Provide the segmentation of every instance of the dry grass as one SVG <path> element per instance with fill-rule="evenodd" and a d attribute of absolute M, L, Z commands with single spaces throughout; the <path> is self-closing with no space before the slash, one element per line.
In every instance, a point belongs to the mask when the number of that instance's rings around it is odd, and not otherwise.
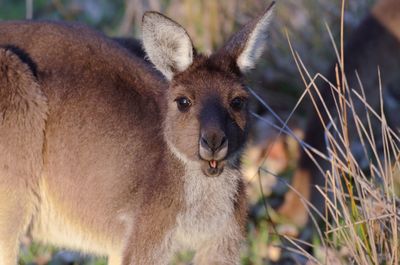
<path fill-rule="evenodd" d="M 304 29 L 313 29 L 310 23 L 318 24 L 322 21 L 318 15 L 308 16 L 299 11 L 300 8 L 312 10 L 306 6 L 314 6 L 317 1 L 288 1 L 281 6 L 282 10 L 277 17 L 281 19 L 276 25 L 270 37 L 275 38 L 271 43 L 279 43 L 271 49 L 270 68 L 277 73 L 266 73 L 269 78 L 276 76 L 278 72 L 286 78 L 291 75 L 296 67 L 299 72 L 306 89 L 287 119 L 281 120 L 277 114 L 275 118 L 281 125 L 272 125 L 279 129 L 279 134 L 288 134 L 317 161 L 322 158 L 330 162 L 328 167 L 321 168 L 327 181 L 326 187 L 318 187 L 326 202 L 326 212 L 320 213 L 320 217 L 325 223 L 325 229 L 320 229 L 311 245 L 315 251 L 313 257 L 305 251 L 299 241 L 291 237 L 281 226 L 271 228 L 270 218 L 276 221 L 278 217 L 272 213 L 272 217 L 267 216 L 253 229 L 250 224 L 247 249 L 243 259 L 243 264 L 266 264 L 262 257 L 278 260 L 281 250 L 280 240 L 284 239 L 293 242 L 292 253 L 297 253 L 306 257 L 311 264 L 399 264 L 400 249 L 399 244 L 399 218 L 400 164 L 399 135 L 388 126 L 382 108 L 385 103 L 381 99 L 381 110 L 376 110 L 371 107 L 363 92 L 362 80 L 359 81 L 360 90 L 353 90 L 348 86 L 344 72 L 343 37 L 340 40 L 340 46 L 338 50 L 332 40 L 338 63 L 336 71 L 337 79 L 336 83 L 331 83 L 321 73 L 311 74 L 309 69 L 325 69 L 326 56 L 316 56 L 304 60 L 291 47 L 296 66 L 287 65 L 290 56 L 284 56 L 286 51 L 279 52 L 279 48 L 285 46 L 275 40 L 281 37 L 280 29 L 289 25 L 289 31 L 300 36 L 295 38 L 306 44 L 297 45 L 296 51 L 300 49 L 303 53 L 320 55 L 325 49 L 325 44 L 315 45 L 315 34 L 321 31 L 309 32 Z M 317 79 L 329 83 L 332 91 L 338 100 L 334 109 L 328 109 L 325 103 L 325 110 L 316 110 L 329 112 L 329 120 L 325 125 L 325 135 L 327 146 L 326 153 L 322 154 L 302 141 L 287 125 L 301 101 L 308 95 L 313 98 L 312 103 L 323 99 L 321 95 L 321 82 L 317 83 Z M 230 32 L 235 23 L 241 24 L 241 21 L 226 20 L 224 25 L 209 31 L 199 31 L 199 25 L 209 24 L 216 25 L 222 16 L 217 12 L 221 7 L 208 2 L 207 6 L 193 10 L 199 13 L 189 13 L 182 23 L 192 23 L 194 18 L 196 26 L 191 30 L 197 43 L 201 43 L 202 50 L 210 50 Z M 42 249 L 33 245 L 26 256 L 26 265 L 40 255 L 48 257 L 52 251 Z M 363 148 L 364 160 L 368 161 L 368 167 L 364 166 L 351 148 L 353 140 L 361 141 Z M 260 7 L 260 0 L 243 1 L 242 5 L 248 5 L 252 12 Z M 191 255 L 185 253 L 176 258 L 176 264 L 188 264 Z M 336 9 L 331 1 L 320 1 L 319 5 L 327 5 L 326 10 L 333 10 L 331 16 L 336 17 Z M 179 6 L 183 10 L 194 1 L 186 1 L 172 0 L 170 6 L 187 3 Z M 272 176 L 274 171 L 266 170 L 261 168 L 262 176 L 259 183 Z M 247 20 L 245 11 L 239 16 L 229 9 L 229 17 L 238 17 L 242 20 Z M 355 106 L 357 102 L 362 102 L 364 107 L 362 116 Z M 205 17 L 199 15 L 207 8 L 214 10 Z M 342 4 L 341 37 L 343 35 L 344 8 Z M 311 47 L 320 47 L 320 53 L 310 51 Z M 355 130 L 349 130 L 348 124 L 353 122 Z M 269 158 L 272 151 L 267 151 L 264 156 Z M 367 5 L 368 0 L 356 2 Z M 169 8 L 169 12 L 177 12 L 175 8 Z M 104 259 L 97 264 L 105 264 Z M 316 13 L 322 9 L 314 8 Z M 267 102 L 261 102 L 268 108 Z M 303 202 L 312 208 L 309 202 Z M 295 15 L 288 11 L 296 11 Z"/>
<path fill-rule="evenodd" d="M 305 94 L 309 95 L 320 118 L 320 122 L 324 123 L 326 144 L 326 154 L 321 154 L 296 138 L 300 145 L 315 162 L 324 160 L 328 162 L 329 167 L 319 166 L 326 180 L 326 186 L 317 188 L 325 199 L 326 211 L 322 213 L 313 213 L 312 219 L 322 218 L 325 228 L 318 230 L 316 244 L 314 244 L 315 256 L 313 257 L 303 249 L 298 242 L 286 236 L 281 236 L 294 244 L 293 251 L 301 254 L 308 258 L 311 264 L 399 264 L 400 249 L 399 244 L 399 226 L 400 216 L 398 191 L 400 164 L 399 133 L 388 127 L 383 109 L 382 84 L 379 88 L 380 94 L 380 109 L 376 110 L 369 104 L 369 100 L 365 96 L 362 80 L 359 79 L 359 89 L 351 89 L 347 82 L 344 69 L 343 36 L 344 0 L 342 6 L 342 15 L 340 48 L 338 50 L 328 28 L 337 57 L 338 64 L 335 70 L 336 78 L 336 83 L 332 83 L 320 73 L 311 75 L 298 53 L 293 50 L 289 41 L 296 64 L 306 89 L 299 101 L 300 102 Z M 330 110 L 322 95 L 322 90 L 321 80 L 328 84 L 335 99 L 334 108 Z M 355 154 L 352 148 L 355 141 L 361 142 L 363 158 Z M 282 124 L 280 132 L 294 135 L 286 125 L 288 121 L 279 120 Z M 322 120 L 323 113 L 327 113 L 328 122 Z M 322 102 L 322 109 L 318 109 L 317 102 Z M 379 67 L 376 71 L 380 78 Z M 313 206 L 305 202 L 309 208 Z M 367 166 L 361 163 L 367 161 Z"/>

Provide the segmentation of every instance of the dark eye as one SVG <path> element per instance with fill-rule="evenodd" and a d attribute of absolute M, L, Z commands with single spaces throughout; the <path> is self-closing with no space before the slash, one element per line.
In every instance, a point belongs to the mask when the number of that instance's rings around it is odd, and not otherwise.
<path fill-rule="evenodd" d="M 180 97 L 176 99 L 175 100 L 176 104 L 177 102 L 177 106 L 179 110 L 179 111 L 183 112 L 187 111 L 190 107 L 191 105 L 191 101 L 186 97 Z"/>
<path fill-rule="evenodd" d="M 239 97 L 234 98 L 231 102 L 230 105 L 233 110 L 238 111 L 242 110 L 244 108 L 246 101 L 246 99 Z"/>

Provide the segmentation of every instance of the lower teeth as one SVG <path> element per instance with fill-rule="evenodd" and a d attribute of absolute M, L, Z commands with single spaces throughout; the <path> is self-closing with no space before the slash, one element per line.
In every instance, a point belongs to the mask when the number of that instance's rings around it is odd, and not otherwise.
<path fill-rule="evenodd" d="M 213 160 L 212 159 L 209 163 L 209 164 L 211 168 L 216 168 L 217 166 L 217 161 Z"/>

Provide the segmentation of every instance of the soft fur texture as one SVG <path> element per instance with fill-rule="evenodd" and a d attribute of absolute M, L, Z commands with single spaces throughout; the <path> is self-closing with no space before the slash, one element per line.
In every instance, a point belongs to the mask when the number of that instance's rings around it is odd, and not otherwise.
<path fill-rule="evenodd" d="M 242 73 L 246 73 L 253 68 L 254 68 L 257 62 L 264 51 L 267 43 L 268 27 L 274 12 L 275 2 L 272 2 L 265 10 L 262 15 L 246 24 L 245 26 L 226 43 L 222 50 L 224 53 L 223 57 L 230 56 L 236 59 L 236 64 L 239 69 Z M 238 45 L 239 42 L 245 45 Z"/>
<path fill-rule="evenodd" d="M 379 0 L 373 8 L 371 12 L 374 18 L 389 32 L 400 42 L 400 11 L 399 13 L 400 7 L 400 1 L 396 0 Z"/>
<path fill-rule="evenodd" d="M 146 13 L 144 20 L 144 45 L 150 59 L 171 82 L 166 81 L 137 51 L 137 47 L 120 40 L 114 41 L 84 26 L 51 22 L 5 22 L 0 24 L 0 145 L 0 265 L 16 264 L 20 236 L 27 231 L 35 240 L 88 253 L 109 256 L 109 264 L 139 264 L 144 265 L 167 264 L 175 251 L 184 248 L 196 250 L 195 264 L 239 264 L 239 248 L 244 235 L 246 219 L 246 198 L 244 184 L 241 176 L 239 158 L 247 136 L 248 112 L 245 102 L 242 109 L 233 109 L 230 102 L 237 97 L 246 99 L 248 95 L 236 62 L 241 53 L 233 56 L 223 49 L 211 57 L 195 54 L 189 37 L 179 25 L 157 13 Z M 218 159 L 218 174 L 211 176 L 205 174 L 210 162 L 199 157 L 200 133 L 204 132 L 214 137 L 215 130 L 226 136 L 227 148 Z M 242 50 L 248 38 L 242 31 L 230 47 L 238 51 Z M 182 112 L 177 105 L 177 97 L 190 98 L 190 108 Z M 247 26 L 248 35 L 253 31 Z"/>
<path fill-rule="evenodd" d="M 18 240 L 28 226 L 30 221 L 29 217 L 35 210 L 38 200 L 37 194 L 38 182 L 42 169 L 43 162 L 41 157 L 44 140 L 44 129 L 48 111 L 47 100 L 41 90 L 33 73 L 27 64 L 23 59 L 25 54 L 13 52 L 11 48 L 0 48 L 0 153 L 0 202 L 0 252 L 1 264 L 13 264 L 18 250 Z M 10 210 L 9 205 L 13 206 Z"/>
<path fill-rule="evenodd" d="M 178 73 L 186 70 L 193 61 L 193 47 L 192 42 L 186 31 L 175 22 L 164 16 L 156 12 L 146 12 L 143 17 L 142 32 L 144 47 L 149 58 L 160 72 L 162 72 L 167 79 L 171 80 L 174 73 Z"/>
<path fill-rule="evenodd" d="M 266 47 L 266 41 L 268 33 L 268 26 L 271 21 L 273 15 L 274 5 L 271 5 L 262 17 L 260 17 L 253 31 L 249 36 L 243 51 L 237 60 L 237 63 L 242 72 L 247 72 L 255 67 L 255 64 L 259 59 L 263 53 Z"/>

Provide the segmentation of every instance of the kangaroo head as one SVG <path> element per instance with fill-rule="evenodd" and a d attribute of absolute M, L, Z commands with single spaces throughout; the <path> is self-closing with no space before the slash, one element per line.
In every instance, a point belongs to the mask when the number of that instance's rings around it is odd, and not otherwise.
<path fill-rule="evenodd" d="M 164 128 L 165 138 L 173 152 L 186 163 L 198 163 L 206 176 L 217 176 L 221 174 L 225 166 L 235 166 L 241 153 L 247 134 L 248 106 L 247 108 L 248 93 L 242 81 L 242 75 L 252 68 L 260 57 L 265 47 L 267 31 L 272 12 L 273 3 L 262 15 L 250 22 L 228 40 L 226 44 L 214 54 L 207 56 L 197 53 L 188 34 L 180 25 L 168 18 L 156 12 L 146 12 L 143 18 L 143 44 L 149 58 L 155 66 L 166 78 L 169 82 L 169 88 L 167 94 L 167 110 Z"/>

